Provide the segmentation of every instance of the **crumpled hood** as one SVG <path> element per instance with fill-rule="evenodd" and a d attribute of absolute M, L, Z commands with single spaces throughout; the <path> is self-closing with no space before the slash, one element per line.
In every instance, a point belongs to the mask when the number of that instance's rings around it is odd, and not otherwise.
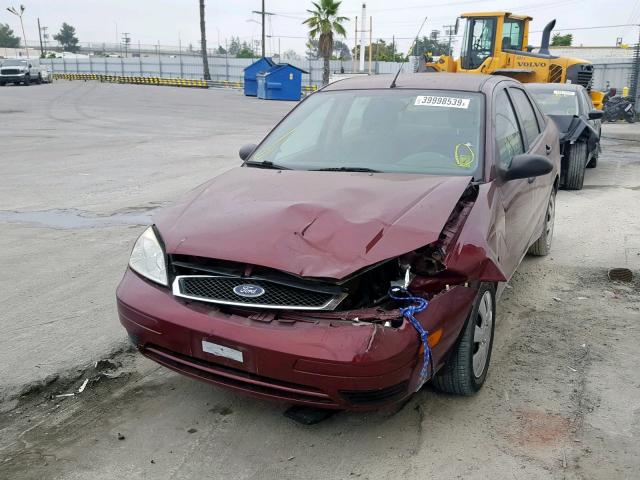
<path fill-rule="evenodd" d="M 447 177 L 410 174 L 377 174 L 342 172 L 283 171 L 238 167 L 216 177 L 192 191 L 182 200 L 160 212 L 154 219 L 169 254 L 184 254 L 266 266 L 302 276 L 341 279 L 362 268 L 424 246 L 436 240 L 454 207 L 470 181 L 472 177 Z"/>

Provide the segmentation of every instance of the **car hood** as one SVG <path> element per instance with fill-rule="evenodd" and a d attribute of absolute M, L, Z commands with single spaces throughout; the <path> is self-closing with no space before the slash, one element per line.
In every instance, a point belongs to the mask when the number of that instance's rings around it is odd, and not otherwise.
<path fill-rule="evenodd" d="M 437 240 L 450 214 L 471 180 L 468 176 L 447 177 L 412 174 L 371 174 L 367 173 L 278 170 L 238 167 L 216 177 L 192 191 L 182 200 L 153 217 L 168 254 L 181 254 L 220 259 L 270 267 L 301 276 L 341 279 L 362 268 L 416 249 Z"/>

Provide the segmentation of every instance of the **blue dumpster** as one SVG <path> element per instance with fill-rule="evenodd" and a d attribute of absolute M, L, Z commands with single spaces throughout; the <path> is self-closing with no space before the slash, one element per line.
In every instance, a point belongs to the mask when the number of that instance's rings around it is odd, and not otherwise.
<path fill-rule="evenodd" d="M 278 64 L 265 71 L 258 74 L 257 79 L 258 86 L 257 91 L 258 98 L 270 100 L 292 100 L 296 101 L 300 100 L 302 92 L 302 74 L 307 72 L 299 68 L 289 64 Z"/>
<path fill-rule="evenodd" d="M 244 69 L 244 94 L 247 96 L 257 96 L 257 84 L 256 77 L 258 73 L 269 70 L 272 67 L 276 65 L 270 57 L 263 57 L 258 60 Z"/>

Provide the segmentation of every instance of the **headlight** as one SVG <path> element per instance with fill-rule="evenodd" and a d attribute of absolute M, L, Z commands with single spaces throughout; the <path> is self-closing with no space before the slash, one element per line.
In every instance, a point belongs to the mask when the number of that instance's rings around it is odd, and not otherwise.
<path fill-rule="evenodd" d="M 149 227 L 137 240 L 132 251 L 129 262 L 129 267 L 141 275 L 153 281 L 166 286 L 168 285 L 165 261 L 164 252 L 156 236 L 153 228 Z"/>

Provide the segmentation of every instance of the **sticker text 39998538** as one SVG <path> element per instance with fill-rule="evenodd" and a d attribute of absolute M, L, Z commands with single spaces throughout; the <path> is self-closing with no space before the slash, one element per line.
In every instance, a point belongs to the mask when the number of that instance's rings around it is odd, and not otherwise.
<path fill-rule="evenodd" d="M 418 96 L 415 101 L 414 105 L 425 106 L 430 106 L 450 108 L 457 108 L 468 109 L 470 102 L 470 98 L 464 98 L 441 96 L 428 95 L 426 96 Z"/>

